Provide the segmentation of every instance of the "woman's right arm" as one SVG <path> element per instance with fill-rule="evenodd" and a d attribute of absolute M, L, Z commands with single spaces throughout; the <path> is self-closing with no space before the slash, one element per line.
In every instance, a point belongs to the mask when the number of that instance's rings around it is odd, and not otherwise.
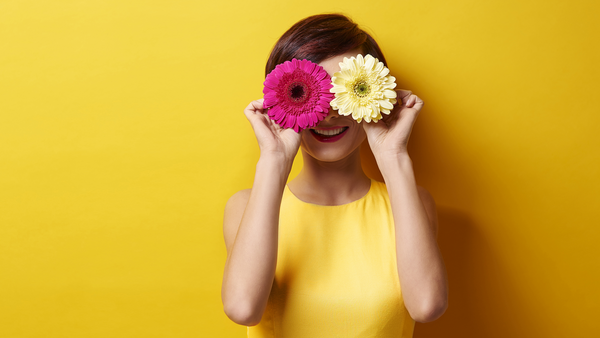
<path fill-rule="evenodd" d="M 234 194 L 226 204 L 223 229 L 227 253 L 221 295 L 225 313 L 230 319 L 239 324 L 251 326 L 259 323 L 264 312 L 274 279 L 277 257 L 279 215 L 282 196 L 300 141 L 300 135 L 290 129 L 283 130 L 267 117 L 262 108 L 262 100 L 254 101 L 246 108 L 245 113 L 253 128 L 262 153 L 257 164 L 253 187 Z"/>

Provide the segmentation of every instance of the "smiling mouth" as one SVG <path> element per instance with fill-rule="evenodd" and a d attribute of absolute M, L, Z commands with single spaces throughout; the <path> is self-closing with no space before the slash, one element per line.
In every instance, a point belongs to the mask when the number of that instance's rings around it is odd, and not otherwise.
<path fill-rule="evenodd" d="M 311 131 L 312 132 L 318 135 L 326 137 L 331 137 L 339 135 L 345 131 L 349 127 L 342 127 L 340 128 L 332 129 L 328 130 L 324 130 L 310 129 Z"/>
<path fill-rule="evenodd" d="M 340 127 L 342 128 L 324 129 L 310 129 L 311 134 L 317 141 L 327 143 L 337 142 L 339 140 L 344 137 L 349 128 L 350 127 Z"/>

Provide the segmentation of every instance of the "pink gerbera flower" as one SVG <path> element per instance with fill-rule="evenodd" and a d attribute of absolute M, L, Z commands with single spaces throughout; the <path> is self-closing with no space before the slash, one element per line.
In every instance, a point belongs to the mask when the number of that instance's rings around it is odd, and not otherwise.
<path fill-rule="evenodd" d="M 283 128 L 292 128 L 297 132 L 315 126 L 328 115 L 331 100 L 335 97 L 329 90 L 333 87 L 329 74 L 320 66 L 308 60 L 302 60 L 292 59 L 276 66 L 274 70 L 268 74 L 265 80 L 263 89 L 264 97 L 263 108 L 269 108 L 268 116 Z"/>

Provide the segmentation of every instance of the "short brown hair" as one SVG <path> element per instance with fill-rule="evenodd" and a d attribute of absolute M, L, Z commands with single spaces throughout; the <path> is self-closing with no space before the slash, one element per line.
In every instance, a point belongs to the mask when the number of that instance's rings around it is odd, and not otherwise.
<path fill-rule="evenodd" d="M 370 54 L 378 59 L 387 66 L 384 56 L 375 40 L 348 17 L 340 14 L 322 14 L 308 17 L 296 23 L 282 35 L 275 45 L 268 59 L 265 70 L 265 76 L 269 74 L 277 65 L 293 59 L 306 59 L 315 63 L 319 63 L 331 57 L 342 54 L 357 48 L 361 48 L 364 54 Z"/>

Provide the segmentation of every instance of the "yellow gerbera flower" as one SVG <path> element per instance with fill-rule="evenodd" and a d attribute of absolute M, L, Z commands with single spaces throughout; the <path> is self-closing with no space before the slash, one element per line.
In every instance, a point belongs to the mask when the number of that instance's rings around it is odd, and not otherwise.
<path fill-rule="evenodd" d="M 349 58 L 344 58 L 340 65 L 341 71 L 335 73 L 332 79 L 333 87 L 329 90 L 336 95 L 330 104 L 333 109 L 337 110 L 340 115 L 347 116 L 351 114 L 352 118 L 360 122 L 364 119 L 367 122 L 373 121 L 378 122 L 382 117 L 381 113 L 388 114 L 396 102 L 397 93 L 393 90 L 396 86 L 395 77 L 389 75 L 389 69 L 381 62 L 376 58 L 368 54 L 364 58 L 360 54 L 355 57 Z"/>

